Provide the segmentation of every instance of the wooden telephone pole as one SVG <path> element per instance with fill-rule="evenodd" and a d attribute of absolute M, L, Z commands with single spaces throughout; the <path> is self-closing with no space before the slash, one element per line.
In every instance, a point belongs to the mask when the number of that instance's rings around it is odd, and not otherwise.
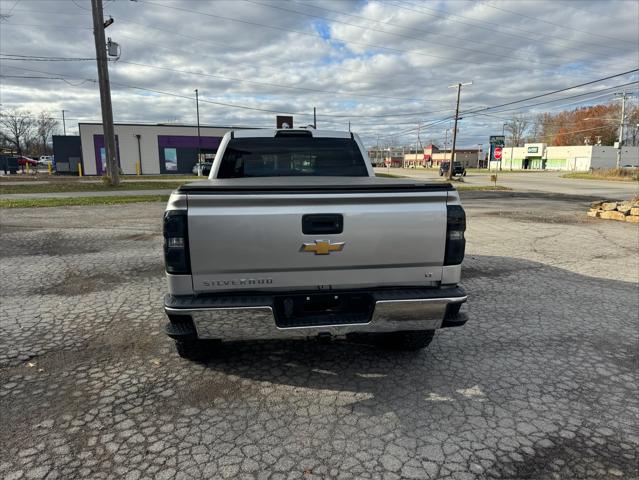
<path fill-rule="evenodd" d="M 457 88 L 457 98 L 455 115 L 453 133 L 452 145 L 451 156 L 451 160 L 449 164 L 448 174 L 447 176 L 448 180 L 451 180 L 453 175 L 453 169 L 455 157 L 455 153 L 457 132 L 457 125 L 459 117 L 459 109 L 461 89 L 461 86 L 472 85 L 472 81 L 467 83 L 458 83 L 454 85 L 449 86 L 449 88 Z"/>
<path fill-rule="evenodd" d="M 100 94 L 106 162 L 106 175 L 108 176 L 110 185 L 116 186 L 120 183 L 119 174 L 119 168 L 117 163 L 115 139 L 109 77 L 105 35 L 104 31 L 107 26 L 104 21 L 102 0 L 91 0 L 95 44 Z"/>

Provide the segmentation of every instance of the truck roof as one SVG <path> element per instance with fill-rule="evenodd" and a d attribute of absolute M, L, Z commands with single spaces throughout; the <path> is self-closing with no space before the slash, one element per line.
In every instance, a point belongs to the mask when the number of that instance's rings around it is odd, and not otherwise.
<path fill-rule="evenodd" d="M 265 129 L 243 130 L 233 130 L 229 133 L 235 138 L 275 137 L 276 135 L 289 136 L 309 136 L 309 135 L 315 138 L 352 138 L 353 134 L 347 131 L 323 130 L 319 130 L 312 128 L 298 128 L 276 129 Z"/>

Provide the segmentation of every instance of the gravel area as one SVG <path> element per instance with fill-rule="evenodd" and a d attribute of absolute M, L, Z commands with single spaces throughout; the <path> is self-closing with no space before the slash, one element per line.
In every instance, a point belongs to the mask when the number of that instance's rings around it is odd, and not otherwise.
<path fill-rule="evenodd" d="M 639 412 L 637 337 L 639 330 L 639 227 L 585 217 L 589 198 L 532 193 L 462 192 L 468 215 L 468 246 L 462 282 L 471 296 L 465 309 L 471 318 L 465 327 L 439 331 L 429 349 L 418 353 L 395 353 L 349 342 L 283 341 L 224 344 L 207 363 L 194 363 L 178 358 L 171 342 L 159 331 L 164 322 L 161 299 L 165 291 L 161 253 L 161 204 L 1 210 L 0 216 L 0 478 L 11 479 L 305 479 L 592 479 L 638 478 Z"/>

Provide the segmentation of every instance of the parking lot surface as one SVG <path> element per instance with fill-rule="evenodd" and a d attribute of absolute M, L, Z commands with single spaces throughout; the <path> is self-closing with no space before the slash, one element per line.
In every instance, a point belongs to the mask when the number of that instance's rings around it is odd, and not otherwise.
<path fill-rule="evenodd" d="M 639 194 L 639 184 L 634 181 L 619 181 L 587 179 L 561 178 L 567 172 L 561 171 L 515 171 L 503 170 L 500 171 L 483 172 L 471 171 L 463 178 L 464 185 L 475 186 L 487 186 L 492 185 L 491 174 L 497 174 L 497 184 L 520 191 L 535 192 L 544 192 L 550 194 L 562 194 L 580 196 L 586 196 L 598 199 L 613 199 L 618 200 L 631 198 Z M 376 172 L 396 174 L 421 179 L 443 179 L 439 176 L 437 168 L 433 169 L 375 168 Z"/>
<path fill-rule="evenodd" d="M 469 192 L 463 194 L 469 225 L 463 284 L 471 296 L 465 309 L 471 318 L 465 327 L 439 331 L 429 349 L 418 353 L 396 353 L 349 342 L 284 341 L 226 344 L 205 364 L 181 360 L 160 330 L 164 321 L 161 301 L 165 290 L 161 252 L 161 204 L 9 210 L 1 212 L 0 251 L 0 477 L 7 479 L 189 479 L 212 478 L 281 479 L 478 479 L 482 478 L 595 479 L 637 478 L 639 440 L 637 370 L 639 231 L 636 225 L 586 218 L 587 199 L 559 195 Z"/>

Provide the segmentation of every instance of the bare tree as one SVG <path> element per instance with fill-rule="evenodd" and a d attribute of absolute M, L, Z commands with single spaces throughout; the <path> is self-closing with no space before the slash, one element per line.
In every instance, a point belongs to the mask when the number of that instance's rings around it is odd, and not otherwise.
<path fill-rule="evenodd" d="M 509 132 L 510 142 L 510 146 L 520 146 L 524 141 L 526 133 L 530 125 L 530 121 L 527 116 L 521 115 L 514 115 L 510 120 L 506 122 L 505 126 L 505 130 Z"/>
<path fill-rule="evenodd" d="M 542 137 L 542 133 L 544 130 L 544 114 L 538 114 L 532 119 L 531 124 L 529 128 L 525 139 L 527 143 L 532 143 L 540 141 L 539 138 Z"/>
<path fill-rule="evenodd" d="M 47 155 L 48 151 L 48 139 L 58 130 L 59 122 L 51 116 L 51 112 L 42 111 L 36 121 L 37 134 L 41 144 L 41 151 L 42 155 Z"/>
<path fill-rule="evenodd" d="M 13 110 L 0 113 L 0 130 L 3 138 L 17 151 L 18 155 L 22 155 L 25 147 L 32 144 L 35 130 L 35 122 L 29 111 L 22 111 Z"/>
<path fill-rule="evenodd" d="M 626 116 L 627 130 L 626 145 L 639 146 L 639 106 L 635 105 L 635 106 L 630 107 L 628 112 Z"/>

